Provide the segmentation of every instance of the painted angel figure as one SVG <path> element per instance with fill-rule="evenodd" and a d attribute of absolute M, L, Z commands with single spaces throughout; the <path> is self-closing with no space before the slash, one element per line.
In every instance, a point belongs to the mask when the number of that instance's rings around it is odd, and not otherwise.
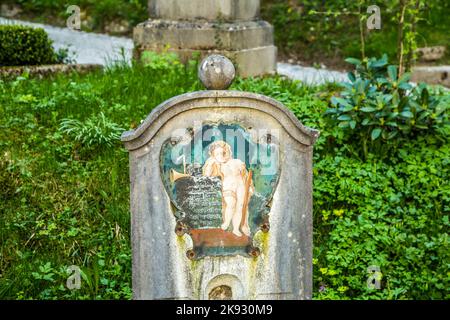
<path fill-rule="evenodd" d="M 250 230 L 248 222 L 248 206 L 250 198 L 254 193 L 254 189 L 251 171 L 247 171 L 245 163 L 238 159 L 233 159 L 230 145 L 223 141 L 216 141 L 211 144 L 209 148 L 209 157 L 203 167 L 203 175 L 210 177 L 221 177 L 222 181 L 222 198 L 223 205 L 221 230 L 227 230 L 232 224 L 232 233 L 239 237 L 243 234 L 250 236 Z"/>

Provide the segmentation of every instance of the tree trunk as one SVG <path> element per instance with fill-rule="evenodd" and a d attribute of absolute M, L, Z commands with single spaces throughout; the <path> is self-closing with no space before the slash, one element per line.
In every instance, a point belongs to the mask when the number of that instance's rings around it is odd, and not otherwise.
<path fill-rule="evenodd" d="M 360 1 L 359 4 L 359 16 L 358 14 L 359 22 L 360 35 L 361 47 L 361 52 L 362 60 L 366 59 L 365 58 L 365 41 L 364 26 L 362 16 L 361 17 L 362 11 L 361 9 L 363 1 Z"/>
<path fill-rule="evenodd" d="M 404 54 L 404 23 L 405 13 L 408 1 L 406 0 L 400 0 L 400 15 L 398 29 L 398 50 L 397 52 L 398 56 L 399 70 L 398 75 L 399 77 L 403 74 L 404 70 L 404 65 L 403 67 L 404 61 L 403 62 Z"/>
<path fill-rule="evenodd" d="M 414 39 L 410 40 L 409 47 L 408 55 L 406 63 L 406 72 L 410 72 L 415 59 L 415 54 L 414 50 L 416 49 L 416 29 L 417 23 L 419 19 L 419 12 L 421 0 L 416 0 L 413 17 L 412 18 L 411 17 L 412 21 L 411 31 L 414 37 Z"/>

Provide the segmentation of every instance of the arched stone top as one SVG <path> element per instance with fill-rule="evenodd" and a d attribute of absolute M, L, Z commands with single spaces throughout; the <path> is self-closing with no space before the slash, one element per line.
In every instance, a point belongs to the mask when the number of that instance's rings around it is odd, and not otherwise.
<path fill-rule="evenodd" d="M 126 148 L 130 151 L 138 149 L 146 145 L 162 127 L 166 122 L 182 113 L 195 109 L 206 108 L 245 108 L 262 112 L 274 118 L 286 131 L 289 135 L 301 144 L 307 146 L 313 145 L 319 136 L 319 131 L 303 126 L 301 123 L 289 109 L 279 102 L 266 96 L 254 93 L 235 91 L 212 90 L 210 91 L 201 91 L 189 93 L 174 97 L 164 102 L 155 108 L 145 120 L 135 130 L 123 132 L 121 139 L 124 143 Z"/>

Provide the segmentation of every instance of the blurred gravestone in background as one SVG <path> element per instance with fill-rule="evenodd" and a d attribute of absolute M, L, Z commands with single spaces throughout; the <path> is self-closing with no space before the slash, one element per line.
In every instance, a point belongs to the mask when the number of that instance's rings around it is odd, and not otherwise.
<path fill-rule="evenodd" d="M 130 165 L 133 263 L 133 298 L 138 299 L 312 299 L 312 159 L 313 147 L 319 132 L 303 126 L 284 105 L 268 97 L 253 93 L 226 90 L 233 80 L 235 73 L 232 63 L 223 56 L 214 55 L 203 61 L 199 69 L 200 79 L 208 90 L 184 94 L 173 98 L 159 105 L 136 130 L 125 132 L 121 138 L 129 152 Z"/>
<path fill-rule="evenodd" d="M 135 55 L 139 56 L 145 50 L 160 52 L 167 50 L 178 54 L 183 61 L 187 61 L 198 53 L 202 58 L 212 53 L 220 53 L 231 59 L 236 66 L 239 75 L 244 77 L 275 73 L 277 49 L 274 45 L 273 34 L 273 27 L 267 22 L 261 20 L 259 16 L 260 6 L 260 0 L 149 0 L 149 9 L 150 19 L 138 25 L 134 30 Z"/>

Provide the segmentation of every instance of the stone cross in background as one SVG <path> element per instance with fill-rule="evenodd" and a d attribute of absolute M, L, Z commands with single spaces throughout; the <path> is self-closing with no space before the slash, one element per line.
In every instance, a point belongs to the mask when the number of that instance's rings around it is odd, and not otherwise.
<path fill-rule="evenodd" d="M 267 22 L 260 20 L 260 0 L 149 0 L 149 7 L 150 19 L 136 26 L 134 30 L 135 56 L 139 56 L 145 50 L 160 52 L 167 50 L 178 54 L 183 61 L 187 61 L 198 52 L 202 58 L 212 53 L 219 53 L 226 56 L 233 61 L 237 68 L 238 74 L 243 77 L 256 76 L 276 72 L 276 63 L 277 49 L 274 45 L 273 34 L 273 27 Z"/>
<path fill-rule="evenodd" d="M 234 79 L 235 69 L 231 61 L 222 56 L 214 55 L 204 60 L 199 66 L 199 76 L 208 91 L 193 92 L 172 98 L 154 109 L 144 122 L 135 130 L 123 133 L 122 140 L 129 151 L 130 166 L 133 264 L 133 293 L 135 299 L 312 299 L 312 160 L 313 146 L 319 133 L 302 125 L 290 110 L 277 101 L 259 94 L 226 90 Z"/>

